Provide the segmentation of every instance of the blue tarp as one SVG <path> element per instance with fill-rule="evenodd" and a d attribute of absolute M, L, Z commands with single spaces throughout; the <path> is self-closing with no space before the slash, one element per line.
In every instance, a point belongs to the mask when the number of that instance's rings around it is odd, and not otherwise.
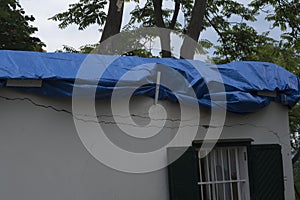
<path fill-rule="evenodd" d="M 5 51 L 0 51 L 0 86 L 5 88 L 7 79 L 34 79 L 43 80 L 42 87 L 18 88 L 27 91 L 53 97 L 72 97 L 73 86 L 86 88 L 93 87 L 93 83 L 97 78 L 101 78 L 96 89 L 96 98 L 101 99 L 106 99 L 111 97 L 112 91 L 117 90 L 126 93 L 127 90 L 135 88 L 134 95 L 145 95 L 154 97 L 155 93 L 155 82 L 157 71 L 161 71 L 162 75 L 162 84 L 159 94 L 159 99 L 166 99 L 175 102 L 180 98 L 187 99 L 191 98 L 190 93 L 186 92 L 190 87 L 195 91 L 199 104 L 206 107 L 227 105 L 227 110 L 231 112 L 241 113 L 254 112 L 266 106 L 272 101 L 277 101 L 284 105 L 291 107 L 297 103 L 300 97 L 299 78 L 281 67 L 274 64 L 262 62 L 236 62 L 220 65 L 215 65 L 209 64 L 199 61 L 192 61 L 170 58 L 143 58 L 127 56 L 116 57 L 112 56 L 63 53 L 46 53 L 15 51 Z M 98 68 L 106 68 L 101 77 L 93 77 L 93 73 L 85 76 L 78 76 L 79 69 L 86 65 L 92 70 Z M 211 95 L 215 96 L 222 95 L 224 92 L 228 100 L 221 102 L 211 102 Z M 277 92 L 277 97 L 263 96 L 257 93 L 262 91 Z M 225 91 L 221 92 L 210 88 L 220 87 L 218 85 L 224 85 Z M 189 86 L 185 85 L 178 75 L 179 72 L 190 85 Z M 75 78 L 83 80 L 82 85 L 74 84 Z M 165 81 L 168 85 L 173 84 L 176 91 L 164 86 Z M 213 75 L 217 71 L 220 73 L 221 81 Z M 131 76 L 124 76 L 127 72 L 136 70 Z M 106 60 L 108 60 L 113 60 L 108 66 Z M 117 84 L 118 80 L 122 80 L 121 84 Z"/>

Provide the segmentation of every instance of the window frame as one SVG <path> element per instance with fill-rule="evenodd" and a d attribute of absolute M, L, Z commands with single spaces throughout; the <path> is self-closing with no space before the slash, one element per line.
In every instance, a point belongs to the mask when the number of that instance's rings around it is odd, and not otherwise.
<path fill-rule="evenodd" d="M 247 158 L 248 173 L 250 200 L 259 199 L 271 199 L 278 198 L 284 200 L 284 182 L 283 175 L 284 173 L 282 163 L 283 165 L 281 145 L 277 143 L 252 144 L 253 140 L 245 138 L 243 139 L 221 139 L 216 142 L 215 147 L 229 147 L 243 146 L 247 152 L 246 158 Z M 167 156 L 168 160 L 171 155 L 178 155 L 178 151 L 185 151 L 178 159 L 168 165 L 168 176 L 169 184 L 170 200 L 183 200 L 188 199 L 193 200 L 197 200 L 201 199 L 201 194 L 200 187 L 197 186 L 200 179 L 199 172 L 199 167 L 198 150 L 202 145 L 211 142 L 206 140 L 205 143 L 200 140 L 195 140 L 190 147 L 171 147 L 167 148 Z M 262 176 L 267 177 L 262 181 L 265 183 L 260 183 Z M 258 164 L 264 164 L 259 168 L 255 167 Z M 258 154 L 261 161 L 255 159 Z M 275 188 L 270 191 L 270 186 Z M 270 158 L 277 158 L 274 160 L 268 158 Z M 215 141 L 211 141 L 213 145 Z M 257 149 L 261 149 L 258 153 Z M 254 175 L 258 173 L 262 175 Z M 264 160 L 269 160 L 265 163 Z M 266 165 L 268 169 L 264 166 Z M 276 171 L 274 171 L 276 167 Z"/>

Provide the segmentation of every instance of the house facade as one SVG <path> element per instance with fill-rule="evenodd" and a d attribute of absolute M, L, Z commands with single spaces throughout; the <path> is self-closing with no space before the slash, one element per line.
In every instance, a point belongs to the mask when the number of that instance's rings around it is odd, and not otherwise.
<path fill-rule="evenodd" d="M 149 109 L 155 104 L 153 98 L 145 96 L 135 96 L 130 99 L 130 116 L 117 115 L 111 112 L 111 99 L 95 99 L 95 110 L 97 114 L 97 121 L 91 121 L 72 111 L 72 98 L 44 95 L 36 92 L 36 88 L 42 91 L 52 90 L 50 86 L 45 87 L 47 79 L 36 80 L 7 78 L 0 89 L 1 122 L 0 147 L 0 198 L 7 200 L 21 199 L 26 200 L 38 199 L 49 200 L 57 199 L 88 200 L 100 199 L 113 200 L 138 200 L 143 199 L 148 200 L 212 199 L 257 200 L 280 199 L 291 200 L 295 199 L 294 194 L 290 139 L 289 135 L 288 108 L 280 103 L 275 101 L 255 112 L 249 113 L 240 113 L 226 112 L 225 123 L 211 122 L 212 113 L 209 109 L 200 107 L 200 117 L 194 115 L 194 108 L 187 105 L 180 105 L 176 102 L 165 100 L 158 100 L 159 107 L 154 114 L 149 114 Z M 195 129 L 195 121 L 197 121 L 197 133 L 189 145 L 172 145 L 165 149 L 163 161 L 173 160 L 168 166 L 145 173 L 129 173 L 112 168 L 109 164 L 101 162 L 86 146 L 82 136 L 76 126 L 76 121 L 86 125 L 98 123 L 102 128 L 111 142 L 128 151 L 141 151 L 136 153 L 152 152 L 154 148 L 159 148 L 163 145 L 158 142 L 153 146 L 152 138 L 164 142 L 170 141 L 176 134 L 179 128 L 186 134 L 179 140 L 185 140 Z M 150 137 L 149 141 L 134 139 L 130 136 L 120 136 L 121 129 L 133 130 L 132 125 L 126 122 L 127 118 L 131 118 L 139 127 L 147 126 L 151 120 L 158 120 L 165 119 L 165 123 L 156 129 L 164 127 L 160 134 L 161 138 Z M 217 142 L 212 149 L 201 148 L 204 143 Z M 181 120 L 181 113 L 183 109 L 190 114 L 187 118 L 193 120 Z M 121 98 L 116 101 L 116 105 L 125 105 L 127 101 Z M 114 160 L 113 153 L 109 151 L 105 153 Z M 179 152 L 183 152 L 179 158 L 172 160 Z M 143 134 L 138 130 L 131 133 L 135 135 Z M 122 123 L 122 129 L 116 121 L 117 117 Z M 85 129 L 88 138 L 90 129 Z M 119 158 L 123 163 L 130 162 Z M 221 135 L 212 135 L 221 131 Z M 209 128 L 211 135 L 206 135 Z M 144 163 L 134 163 L 138 166 Z M 165 113 L 161 112 L 162 106 Z"/>

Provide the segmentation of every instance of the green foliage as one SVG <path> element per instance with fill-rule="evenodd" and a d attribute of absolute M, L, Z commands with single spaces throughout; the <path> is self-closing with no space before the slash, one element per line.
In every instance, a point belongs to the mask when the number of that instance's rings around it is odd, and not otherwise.
<path fill-rule="evenodd" d="M 151 50 L 147 48 L 147 44 L 152 40 L 151 38 L 156 36 L 158 34 L 153 32 L 153 34 L 145 37 L 145 35 L 143 31 L 143 29 L 137 29 L 134 31 L 125 31 L 116 38 L 113 40 L 106 40 L 109 42 L 115 42 L 114 47 L 116 47 L 114 52 L 109 52 L 109 54 L 122 55 L 131 56 L 150 57 L 154 57 L 151 52 Z M 98 47 L 99 43 L 95 44 L 92 44 L 84 45 L 77 49 L 73 47 L 65 45 L 63 45 L 63 49 L 59 50 L 56 51 L 58 52 L 78 53 L 107 53 L 102 51 L 105 49 L 101 49 L 101 52 L 98 51 L 100 51 Z M 135 49 L 133 50 L 131 52 L 131 49 Z M 127 51 L 130 50 L 129 52 Z"/>
<path fill-rule="evenodd" d="M 0 49 L 13 50 L 21 50 L 38 51 L 42 51 L 42 47 L 46 45 L 38 38 L 30 36 L 39 29 L 28 24 L 36 19 L 32 16 L 25 15 L 25 11 L 21 7 L 17 0 L 1 0 L 0 3 Z"/>
<path fill-rule="evenodd" d="M 213 47 L 215 45 L 213 43 L 206 39 L 203 39 L 199 41 L 200 46 L 201 46 L 206 49 L 209 49 Z"/>
<path fill-rule="evenodd" d="M 237 24 L 233 25 L 230 29 L 223 31 L 222 36 L 218 41 L 221 45 L 215 46 L 216 50 L 214 54 L 218 56 L 214 59 L 219 63 L 224 63 L 237 60 L 253 60 L 253 54 L 257 54 L 258 48 L 268 44 L 272 44 L 276 41 L 268 37 L 268 33 L 266 33 L 259 35 L 253 27 L 249 27 L 244 23 L 240 23 L 242 24 Z"/>
<path fill-rule="evenodd" d="M 71 24 L 75 24 L 79 26 L 79 30 L 82 30 L 89 26 L 89 25 L 94 24 L 103 25 L 105 22 L 107 14 L 104 11 L 105 6 L 108 2 L 105 0 L 80 0 L 79 2 L 74 4 L 70 4 L 68 10 L 62 13 L 57 14 L 49 19 L 56 21 L 60 21 L 59 27 L 63 29 L 64 28 Z"/>
<path fill-rule="evenodd" d="M 297 0 L 267 0 L 261 1 L 255 0 L 250 4 L 257 10 L 262 10 L 267 13 L 266 20 L 272 23 L 273 28 L 279 27 L 281 31 L 281 36 L 280 45 L 282 48 L 282 50 L 287 50 L 290 54 L 286 56 L 289 56 L 293 58 L 298 57 L 299 59 L 300 51 L 300 12 L 299 14 L 300 6 L 300 2 Z M 273 9 L 261 9 L 270 7 Z M 296 70 L 299 71 L 299 69 Z M 292 71 L 295 72 L 295 70 Z M 292 68 L 287 68 L 290 69 Z"/>
<path fill-rule="evenodd" d="M 255 0 L 251 1 L 249 5 L 244 4 L 234 0 L 216 0 L 212 1 L 207 1 L 208 4 L 206 8 L 203 30 L 210 27 L 214 29 L 218 38 L 218 43 L 208 47 L 213 48 L 216 62 L 221 63 L 237 60 L 244 60 L 255 59 L 259 53 L 263 53 L 261 46 L 270 45 L 274 45 L 277 41 L 269 37 L 268 33 L 269 29 L 267 28 L 265 33 L 259 34 L 250 24 L 256 20 L 256 16 L 261 12 L 267 13 L 266 20 L 270 21 L 273 27 L 280 27 L 283 32 L 281 36 L 282 40 L 280 46 L 280 50 L 285 49 L 289 49 L 289 51 L 300 51 L 299 32 L 299 25 L 300 21 L 299 12 L 299 2 L 296 0 L 265 0 L 261 1 Z M 79 2 L 74 4 L 69 5 L 69 9 L 65 12 L 56 15 L 49 19 L 60 21 L 59 27 L 64 28 L 71 24 L 76 24 L 81 31 L 91 24 L 98 24 L 101 28 L 104 24 L 107 16 L 104 9 L 109 1 L 106 0 L 79 0 Z M 130 19 L 128 24 L 126 24 L 123 30 L 132 30 L 140 26 L 147 27 L 151 27 L 155 25 L 155 13 L 153 4 L 153 0 L 147 0 L 142 5 L 139 0 L 134 0 L 137 4 L 130 14 Z M 180 1 L 178 0 L 171 0 L 173 4 L 180 2 L 180 10 L 183 20 L 178 20 L 175 15 L 176 23 L 174 29 L 185 33 L 189 26 L 195 1 L 191 0 Z M 174 16 L 175 6 L 173 9 L 163 7 L 161 14 L 167 28 Z"/>
<path fill-rule="evenodd" d="M 125 28 L 130 27 L 137 27 L 137 25 L 139 25 L 145 27 L 151 27 L 155 26 L 155 15 L 153 7 L 153 1 L 151 0 L 147 0 L 145 4 L 141 7 L 138 3 L 136 6 L 131 12 L 131 17 L 129 22 L 125 27 Z M 172 19 L 172 13 L 175 11 L 172 9 L 166 9 L 162 10 L 162 15 L 164 19 L 166 24 L 170 24 Z M 177 23 L 175 27 L 176 27 L 176 30 L 180 30 L 180 23 Z"/>
<path fill-rule="evenodd" d="M 248 22 L 252 22 L 256 20 L 256 16 L 259 12 L 254 8 L 232 0 L 228 1 L 220 0 L 215 1 L 208 1 L 205 17 L 203 29 L 212 28 L 215 30 L 218 37 L 218 43 L 208 47 L 214 49 L 214 53 L 216 56 L 215 61 L 222 63 L 237 60 L 243 60 L 247 59 L 248 55 L 253 53 L 254 49 L 259 46 L 272 42 L 274 41 L 268 37 L 268 33 L 259 34 L 254 28 L 250 26 Z M 137 5 L 131 13 L 131 18 L 128 26 L 135 28 L 138 24 L 141 26 L 155 26 L 155 20 L 152 0 L 148 0 L 143 6 Z M 181 1 L 181 12 L 184 16 L 184 20 L 177 20 L 176 25 L 174 29 L 183 33 L 186 33 L 190 23 L 194 1 L 192 0 L 188 0 L 186 1 Z M 174 10 L 170 9 L 164 9 L 162 13 L 165 24 L 170 24 Z M 211 42 L 206 39 L 207 44 Z"/>
<path fill-rule="evenodd" d="M 278 27 L 280 28 L 282 32 L 282 36 L 283 36 L 287 37 L 289 42 L 294 41 L 295 43 L 297 39 L 299 43 L 300 25 L 299 27 L 300 21 L 300 17 L 299 13 L 300 7 L 300 2 L 297 0 L 263 0 L 265 1 L 254 0 L 250 5 L 254 7 L 257 10 L 261 10 L 266 7 L 270 6 L 273 8 L 263 11 L 267 13 L 266 21 L 267 20 L 273 23 L 273 27 Z"/>
<path fill-rule="evenodd" d="M 151 0 L 147 0 L 144 6 L 142 7 L 140 7 L 139 3 L 131 12 L 131 18 L 129 22 L 126 27 L 130 27 L 136 25 L 136 23 L 141 23 L 146 27 L 150 27 L 154 26 L 155 22 L 154 17 L 153 3 Z M 164 13 L 164 18 L 169 16 L 170 13 Z"/>
<path fill-rule="evenodd" d="M 219 57 L 220 62 L 227 62 L 233 60 L 245 59 L 245 58 L 248 53 L 253 51 L 253 46 L 258 46 L 263 44 L 268 39 L 267 35 L 260 35 L 255 31 L 253 27 L 249 26 L 246 22 L 255 21 L 255 16 L 257 12 L 255 8 L 247 6 L 234 0 L 225 1 L 223 0 L 217 0 L 215 1 L 208 1 L 203 29 L 211 27 L 216 31 L 218 38 L 219 36 L 218 43 L 214 45 L 215 55 Z M 105 5 L 109 2 L 106 0 L 79 0 L 78 3 L 70 5 L 67 11 L 56 15 L 50 19 L 57 21 L 60 21 L 59 27 L 64 28 L 71 24 L 76 24 L 81 31 L 91 24 L 97 24 L 101 27 L 104 25 L 107 15 L 104 10 Z M 192 14 L 193 7 L 195 2 L 194 0 L 187 0 L 183 1 L 173 0 L 174 8 L 163 8 L 161 14 L 167 27 L 171 24 L 174 17 L 175 17 L 175 25 L 173 29 L 185 33 L 188 29 Z M 130 19 L 128 24 L 126 24 L 123 30 L 132 30 L 138 27 L 151 27 L 155 26 L 155 13 L 153 4 L 153 0 L 147 0 L 142 5 L 139 1 L 135 0 L 136 4 L 135 8 L 130 13 Z M 183 20 L 178 20 L 174 14 L 176 1 L 180 3 L 180 10 Z"/>
<path fill-rule="evenodd" d="M 80 53 L 87 54 L 92 53 L 99 44 L 87 44 L 82 46 L 78 49 L 75 48 L 67 45 L 63 45 L 63 49 L 57 50 L 55 51 L 57 52 L 74 53 Z"/>

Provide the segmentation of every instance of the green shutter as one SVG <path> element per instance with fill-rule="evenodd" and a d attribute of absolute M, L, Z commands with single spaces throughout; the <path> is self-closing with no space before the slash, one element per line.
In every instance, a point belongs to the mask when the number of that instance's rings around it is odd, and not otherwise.
<path fill-rule="evenodd" d="M 176 160 L 168 166 L 169 189 L 170 193 L 170 200 L 200 200 L 199 194 L 198 177 L 198 158 L 196 150 L 190 146 L 180 158 Z M 174 157 L 187 148 L 175 147 L 173 148 L 168 148 L 168 160 L 174 160 Z"/>
<path fill-rule="evenodd" d="M 267 145 L 251 145 L 249 148 L 249 176 L 250 180 L 251 200 L 284 200 L 284 187 L 283 168 L 282 161 L 281 146 L 276 144 L 271 144 Z"/>

